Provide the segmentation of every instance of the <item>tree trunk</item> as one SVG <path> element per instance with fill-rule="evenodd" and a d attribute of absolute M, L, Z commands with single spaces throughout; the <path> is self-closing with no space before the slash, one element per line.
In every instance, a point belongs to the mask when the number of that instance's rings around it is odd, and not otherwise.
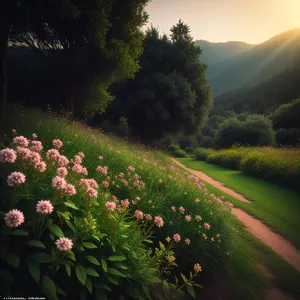
<path fill-rule="evenodd" d="M 7 53 L 7 49 L 8 33 L 7 26 L 4 25 L 6 24 L 0 24 L 0 100 L 1 104 L 0 113 L 0 119 L 2 120 L 5 114 L 7 107 L 7 82 L 6 67 Z"/>

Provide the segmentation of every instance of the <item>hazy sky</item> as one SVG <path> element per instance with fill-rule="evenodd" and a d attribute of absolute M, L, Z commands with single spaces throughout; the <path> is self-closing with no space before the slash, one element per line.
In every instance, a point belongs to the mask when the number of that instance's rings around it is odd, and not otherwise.
<path fill-rule="evenodd" d="M 148 5 L 147 10 L 150 15 L 148 26 L 152 23 L 156 27 L 158 27 L 161 33 L 169 34 L 169 30 L 172 25 L 176 24 L 179 18 L 180 18 L 190 26 L 192 36 L 196 39 L 204 39 L 212 42 L 241 41 L 254 44 L 263 42 L 271 37 L 284 31 L 300 27 L 300 0 L 152 0 Z"/>

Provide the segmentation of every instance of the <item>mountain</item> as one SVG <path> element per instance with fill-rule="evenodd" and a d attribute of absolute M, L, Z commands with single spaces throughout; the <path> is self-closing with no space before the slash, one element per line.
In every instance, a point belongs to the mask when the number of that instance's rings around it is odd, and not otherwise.
<path fill-rule="evenodd" d="M 198 46 L 202 49 L 201 56 L 201 62 L 206 63 L 204 64 L 210 65 L 218 62 L 235 56 L 245 51 L 250 49 L 256 45 L 253 45 L 242 42 L 234 42 L 236 41 L 223 42 L 215 43 L 204 40 L 196 40 L 194 44 Z"/>
<path fill-rule="evenodd" d="M 255 46 L 232 57 L 208 64 L 207 73 L 209 83 L 212 84 L 214 95 L 217 96 L 225 92 L 243 87 L 252 87 L 287 69 L 289 69 L 300 62 L 300 27 L 277 35 L 263 43 Z"/>

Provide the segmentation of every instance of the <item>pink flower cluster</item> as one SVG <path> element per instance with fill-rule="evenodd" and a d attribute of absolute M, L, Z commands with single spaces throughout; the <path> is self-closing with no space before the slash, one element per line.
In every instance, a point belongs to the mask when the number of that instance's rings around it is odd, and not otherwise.
<path fill-rule="evenodd" d="M 17 136 L 13 138 L 13 143 L 18 145 L 19 146 L 24 147 L 28 147 L 29 143 L 28 139 L 23 136 Z"/>
<path fill-rule="evenodd" d="M 180 242 L 181 238 L 181 236 L 177 233 L 173 235 L 173 240 L 178 243 Z"/>
<path fill-rule="evenodd" d="M 95 198 L 98 196 L 98 186 L 97 182 L 93 179 L 83 179 L 83 178 L 79 180 L 79 185 L 85 189 L 88 194 L 88 195 L 90 199 Z"/>
<path fill-rule="evenodd" d="M 106 176 L 108 172 L 108 167 L 107 166 L 101 167 L 103 166 L 98 166 L 96 169 L 96 171 L 101 173 Z"/>
<path fill-rule="evenodd" d="M 36 211 L 41 214 L 50 214 L 52 213 L 54 208 L 50 201 L 48 200 L 41 200 L 37 203 L 36 207 Z"/>
<path fill-rule="evenodd" d="M 62 177 L 58 176 L 55 176 L 52 180 L 52 187 L 57 190 L 60 191 L 62 191 L 67 194 L 71 196 L 76 194 L 76 189 L 74 185 L 67 183 L 66 179 Z"/>
<path fill-rule="evenodd" d="M 43 150 L 43 146 L 41 141 L 39 141 L 33 140 L 35 141 L 31 141 L 31 145 L 30 150 L 36 152 L 41 152 Z"/>
<path fill-rule="evenodd" d="M 55 139 L 51 142 L 53 142 L 53 146 L 58 149 L 62 147 L 63 146 L 63 142 L 62 141 L 58 139 Z"/>
<path fill-rule="evenodd" d="M 112 201 L 107 201 L 105 205 L 108 211 L 114 211 L 116 208 L 116 203 Z"/>
<path fill-rule="evenodd" d="M 26 177 L 23 173 L 19 172 L 13 172 L 8 176 L 7 181 L 8 186 L 15 186 L 25 183 Z"/>
<path fill-rule="evenodd" d="M 7 226 L 13 228 L 20 226 L 25 221 L 24 214 L 20 211 L 16 209 L 14 209 L 9 211 L 5 214 L 5 215 L 4 219 Z"/>
<path fill-rule="evenodd" d="M 134 215 L 137 219 L 143 219 L 144 215 L 142 211 L 139 210 L 135 210 Z"/>
<path fill-rule="evenodd" d="M 57 239 L 55 243 L 57 247 L 60 251 L 67 251 L 72 249 L 73 245 L 73 243 L 71 239 L 64 237 Z"/>
<path fill-rule="evenodd" d="M 155 216 L 154 220 L 154 224 L 155 223 L 157 227 L 162 227 L 164 224 L 163 218 L 159 216 Z"/>
<path fill-rule="evenodd" d="M 4 163 L 6 162 L 10 163 L 14 163 L 16 161 L 17 157 L 16 151 L 12 149 L 8 148 L 0 150 L 0 162 Z"/>
<path fill-rule="evenodd" d="M 79 174 L 88 175 L 88 172 L 86 168 L 79 164 L 74 164 L 72 168 L 72 171 Z"/>

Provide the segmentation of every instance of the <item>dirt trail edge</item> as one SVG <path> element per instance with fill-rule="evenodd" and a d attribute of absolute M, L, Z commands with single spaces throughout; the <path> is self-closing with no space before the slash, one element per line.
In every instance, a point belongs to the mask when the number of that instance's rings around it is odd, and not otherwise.
<path fill-rule="evenodd" d="M 280 256 L 289 263 L 300 273 L 300 251 L 295 248 L 291 243 L 278 234 L 275 233 L 259 220 L 256 219 L 248 215 L 247 213 L 240 209 L 232 208 L 232 213 L 245 225 L 247 230 L 257 238 L 261 240 L 265 244 L 271 248 Z M 204 173 L 188 168 L 173 158 L 171 158 L 173 162 L 180 166 L 186 170 L 219 189 L 223 191 L 240 200 L 240 199 L 233 194 L 235 192 L 229 189 L 230 193 L 225 190 L 222 184 L 212 179 Z"/>
<path fill-rule="evenodd" d="M 230 195 L 243 202 L 250 203 L 252 203 L 251 202 L 241 195 L 234 191 L 226 187 L 221 183 L 215 180 L 204 173 L 200 171 L 196 170 L 193 170 L 187 167 L 175 159 L 173 158 L 171 158 L 172 161 L 183 168 L 192 173 L 201 179 L 207 182 L 220 190 L 221 190 Z"/>

